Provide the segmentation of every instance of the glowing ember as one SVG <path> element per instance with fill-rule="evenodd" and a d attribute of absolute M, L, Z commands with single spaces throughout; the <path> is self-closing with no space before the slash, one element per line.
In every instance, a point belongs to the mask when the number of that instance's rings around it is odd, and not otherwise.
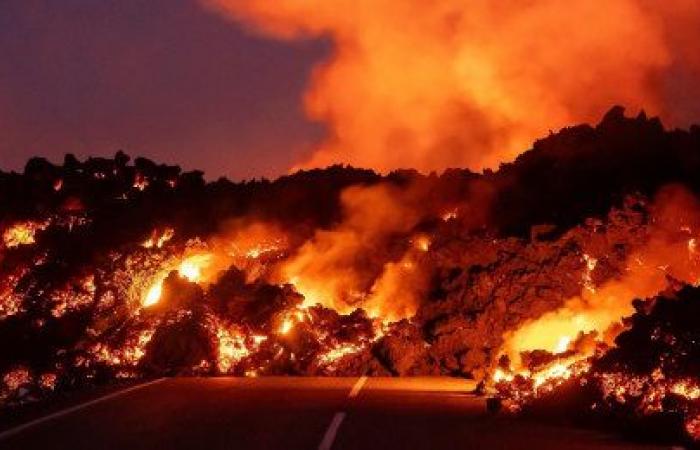
<path fill-rule="evenodd" d="M 597 264 L 597 259 L 587 254 L 583 254 L 583 258 L 586 264 L 586 266 L 583 275 L 583 284 L 585 289 L 592 293 L 595 293 L 595 286 L 592 279 L 592 273 L 595 269 Z"/>
<path fill-rule="evenodd" d="M 458 216 L 458 212 L 456 208 L 445 213 L 441 216 L 441 219 L 446 222 L 452 220 L 456 219 Z"/>
<path fill-rule="evenodd" d="M 687 432 L 690 437 L 697 441 L 700 441 L 700 414 L 692 417 L 685 422 L 685 427 Z"/>
<path fill-rule="evenodd" d="M 346 356 L 360 352 L 363 347 L 356 344 L 347 343 L 345 344 L 339 345 L 322 354 L 318 356 L 318 361 L 320 365 L 329 365 Z"/>
<path fill-rule="evenodd" d="M 3 376 L 2 380 L 6 387 L 11 391 L 15 391 L 23 385 L 29 384 L 31 381 L 31 376 L 29 370 L 23 367 L 21 367 L 11 371 L 7 373 Z"/>
<path fill-rule="evenodd" d="M 203 271 L 211 264 L 213 257 L 210 253 L 195 253 L 181 259 L 179 263 L 175 264 L 167 264 L 153 280 L 141 299 L 141 306 L 148 307 L 157 304 L 160 300 L 162 296 L 164 281 L 170 271 L 176 269 L 180 277 L 192 282 L 198 283 L 204 281 Z"/>
<path fill-rule="evenodd" d="M 3 241 L 6 248 L 14 248 L 23 245 L 30 245 L 35 243 L 36 233 L 48 227 L 49 223 L 47 222 L 37 222 L 28 221 L 24 222 L 20 222 L 7 229 L 3 234 Z"/>
<path fill-rule="evenodd" d="M 294 321 L 292 319 L 288 318 L 284 319 L 278 330 L 280 334 L 286 334 L 292 329 L 294 325 Z"/>
<path fill-rule="evenodd" d="M 163 280 L 161 279 L 154 284 L 147 292 L 146 296 L 143 300 L 142 304 L 144 307 L 148 307 L 158 303 L 161 297 L 162 293 L 163 284 Z"/>
<path fill-rule="evenodd" d="M 138 173 L 137 173 L 134 180 L 133 186 L 134 188 L 140 190 L 138 191 L 143 191 L 148 187 L 149 183 L 148 179 L 142 174 Z"/>
<path fill-rule="evenodd" d="M 261 344 L 267 340 L 267 337 L 259 335 L 249 336 L 236 326 L 226 325 L 213 316 L 209 318 L 209 326 L 213 331 L 217 346 L 217 368 L 220 373 L 228 373 L 242 360 L 258 349 Z"/>
<path fill-rule="evenodd" d="M 423 252 L 427 252 L 430 248 L 430 246 L 431 242 L 429 237 L 424 235 L 420 235 L 415 239 L 414 244 L 415 245 L 417 249 Z"/>
<path fill-rule="evenodd" d="M 145 248 L 161 248 L 169 241 L 173 238 L 175 233 L 174 229 L 170 228 L 167 228 L 160 233 L 156 230 L 154 230 L 150 237 L 145 241 L 141 244 Z"/>
<path fill-rule="evenodd" d="M 42 389 L 51 390 L 55 390 L 57 380 L 58 376 L 54 373 L 45 373 L 40 375 L 38 381 L 39 385 Z"/>
<path fill-rule="evenodd" d="M 198 282 L 202 280 L 202 271 L 211 264 L 212 255 L 208 254 L 196 254 L 188 257 L 182 261 L 178 269 L 180 276 L 192 282 Z"/>

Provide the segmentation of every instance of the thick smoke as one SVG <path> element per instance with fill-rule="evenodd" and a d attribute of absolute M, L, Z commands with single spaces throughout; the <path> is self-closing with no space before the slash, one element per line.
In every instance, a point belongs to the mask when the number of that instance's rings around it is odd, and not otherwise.
<path fill-rule="evenodd" d="M 459 166 L 479 169 L 510 160 L 529 146 L 533 139 L 567 124 L 596 119 L 612 104 L 645 109 L 679 126 L 698 117 L 697 106 L 688 102 L 700 76 L 700 63 L 694 44 L 700 36 L 700 6 L 693 0 L 617 0 L 608 2 L 541 0 L 481 0 L 466 2 L 459 0 L 278 0 L 203 0 L 207 4 L 265 35 L 283 39 L 327 37 L 333 44 L 332 56 L 317 67 L 305 99 L 308 116 L 328 125 L 328 137 L 301 166 L 323 166 L 339 162 L 385 171 L 402 166 L 427 171 Z"/>
<path fill-rule="evenodd" d="M 427 250 L 428 242 L 427 237 L 419 235 L 412 237 L 413 245 L 407 249 L 402 245 L 397 246 L 395 237 L 408 234 L 421 219 L 419 202 L 426 197 L 417 186 L 402 189 L 386 184 L 381 184 L 369 187 L 351 187 L 342 192 L 341 201 L 344 213 L 343 220 L 331 230 L 318 230 L 311 239 L 301 246 L 293 256 L 282 264 L 279 277 L 281 281 L 291 281 L 306 298 L 306 304 L 310 306 L 318 302 L 348 314 L 358 307 L 364 307 L 370 315 L 392 320 L 413 316 L 418 303 L 417 295 L 424 287 L 426 280 L 417 269 L 416 255 Z M 391 296 L 392 302 L 384 301 Z"/>

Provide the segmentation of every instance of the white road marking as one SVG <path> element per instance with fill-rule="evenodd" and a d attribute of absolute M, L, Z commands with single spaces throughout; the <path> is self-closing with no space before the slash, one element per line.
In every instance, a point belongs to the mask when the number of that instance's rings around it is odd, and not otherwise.
<path fill-rule="evenodd" d="M 329 425 L 318 448 L 320 450 L 331 450 L 334 441 L 340 426 L 347 415 L 344 411 L 336 412 Z M 357 397 L 367 380 L 367 376 L 361 376 L 356 382 L 349 393 L 347 398 L 351 399 Z"/>
<path fill-rule="evenodd" d="M 334 441 L 339 428 L 345 417 L 347 413 L 343 412 L 336 412 L 328 428 L 325 433 L 323 438 L 318 448 L 320 450 L 330 450 Z"/>
<path fill-rule="evenodd" d="M 72 407 L 67 408 L 23 424 L 0 433 L 0 441 L 35 426 L 63 416 L 96 404 L 122 395 L 163 381 L 167 378 L 160 378 L 151 381 L 133 386 L 98 398 Z"/>
<path fill-rule="evenodd" d="M 348 398 L 353 398 L 357 397 L 357 396 L 367 380 L 367 376 L 363 376 L 358 379 L 358 380 L 354 385 L 351 390 L 348 396 Z"/>

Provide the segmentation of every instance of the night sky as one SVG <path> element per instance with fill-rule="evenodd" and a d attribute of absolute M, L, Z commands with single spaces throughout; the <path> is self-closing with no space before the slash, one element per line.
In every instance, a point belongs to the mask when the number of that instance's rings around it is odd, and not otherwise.
<path fill-rule="evenodd" d="M 195 0 L 1 0 L 0 11 L 0 169 L 20 171 L 30 156 L 40 155 L 59 162 L 67 151 L 82 157 L 90 155 L 112 156 L 118 149 L 162 162 L 175 163 L 186 169 L 203 169 L 210 179 L 223 175 L 236 179 L 279 175 L 307 154 L 324 133 L 321 126 L 309 123 L 303 116 L 301 98 L 312 68 L 329 50 L 322 41 L 283 42 L 255 37 L 235 24 L 201 7 Z"/>

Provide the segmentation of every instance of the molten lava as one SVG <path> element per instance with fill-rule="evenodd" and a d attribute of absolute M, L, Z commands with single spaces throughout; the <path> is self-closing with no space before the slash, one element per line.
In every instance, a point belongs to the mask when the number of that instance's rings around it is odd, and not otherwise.
<path fill-rule="evenodd" d="M 43 222 L 24 221 L 15 224 L 3 232 L 3 242 L 6 248 L 14 248 L 23 245 L 30 245 L 36 243 L 36 234 L 40 231 L 46 229 L 49 225 L 49 221 Z"/>
<path fill-rule="evenodd" d="M 665 132 L 653 118 L 626 118 L 615 108 L 599 127 L 577 127 L 540 141 L 532 152 L 498 173 L 477 174 L 459 170 L 428 176 L 405 170 L 384 177 L 369 171 L 338 167 L 296 174 L 273 182 L 207 183 L 198 175 L 140 160 L 129 166 L 124 157 L 47 167 L 37 172 L 9 177 L 27 181 L 23 197 L 46 196 L 35 204 L 17 204 L 1 221 L 4 242 L 0 249 L 0 338 L 14 345 L 0 348 L 0 404 L 13 406 L 64 388 L 123 378 L 183 375 L 380 375 L 384 376 L 445 375 L 473 378 L 513 411 L 524 411 L 569 389 L 586 398 L 589 411 L 644 417 L 666 413 L 682 417 L 686 434 L 697 437 L 700 403 L 698 306 L 700 275 L 700 205 L 689 189 L 665 185 L 672 175 L 654 177 L 654 192 L 646 192 L 653 174 L 635 172 L 636 166 L 620 177 L 631 185 L 596 187 L 596 173 L 571 181 L 585 160 L 605 174 L 624 170 L 610 155 L 592 156 L 600 148 L 631 148 L 651 142 L 633 155 L 679 162 L 674 177 L 689 176 L 685 184 L 693 184 L 700 130 Z M 558 191 L 546 185 L 559 172 Z M 57 177 L 65 181 L 59 191 L 52 188 Z M 570 159 L 553 157 L 571 149 Z"/>

